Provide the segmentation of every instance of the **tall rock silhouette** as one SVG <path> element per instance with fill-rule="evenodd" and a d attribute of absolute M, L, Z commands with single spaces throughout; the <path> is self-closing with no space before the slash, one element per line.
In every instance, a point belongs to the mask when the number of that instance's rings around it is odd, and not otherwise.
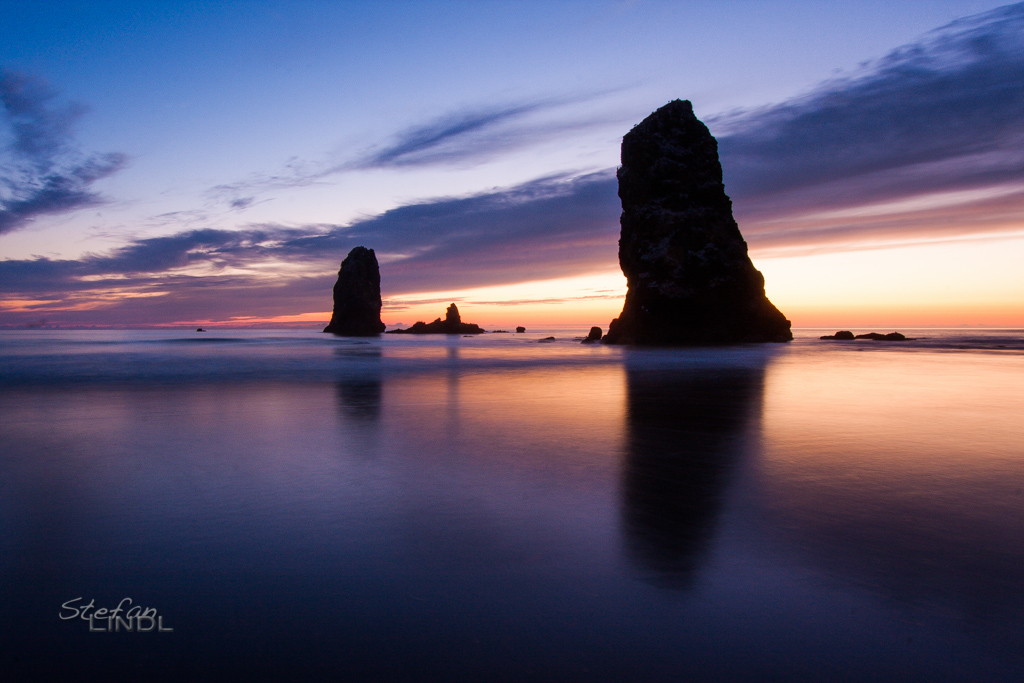
<path fill-rule="evenodd" d="M 375 336 L 385 331 L 386 325 L 379 319 L 382 306 L 379 266 L 373 250 L 360 246 L 352 249 L 342 262 L 333 291 L 334 307 L 331 321 L 323 331 L 343 336 Z"/>
<path fill-rule="evenodd" d="M 717 143 L 704 124 L 695 117 L 690 101 L 674 100 L 657 110 L 623 137 L 620 167 L 617 175 L 622 206 L 619 262 L 629 284 L 622 314 L 612 322 L 604 341 L 611 344 L 662 345 L 709 345 L 754 342 L 784 342 L 792 340 L 789 320 L 766 298 L 762 273 L 755 269 L 747 253 L 747 246 L 732 215 L 731 199 L 725 194 Z"/>

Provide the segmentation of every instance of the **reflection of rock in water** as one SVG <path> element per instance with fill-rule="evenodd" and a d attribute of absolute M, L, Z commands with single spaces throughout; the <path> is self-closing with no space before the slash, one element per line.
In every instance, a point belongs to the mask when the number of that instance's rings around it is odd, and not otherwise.
<path fill-rule="evenodd" d="M 344 416 L 352 420 L 362 422 L 378 420 L 380 414 L 382 395 L 382 384 L 379 377 L 373 378 L 357 378 L 339 381 L 337 387 L 339 406 Z"/>
<path fill-rule="evenodd" d="M 627 551 L 642 570 L 653 573 L 655 583 L 672 587 L 687 587 L 709 543 L 727 485 L 739 453 L 749 417 L 761 400 L 764 370 L 732 368 L 692 370 L 630 370 L 627 374 L 627 448 L 622 477 L 622 513 Z"/>
<path fill-rule="evenodd" d="M 382 380 L 379 365 L 381 351 L 379 347 L 368 345 L 354 345 L 335 350 L 335 355 L 347 361 L 346 375 L 337 382 L 337 391 L 339 411 L 343 417 L 358 423 L 375 422 L 380 416 L 382 400 Z"/>

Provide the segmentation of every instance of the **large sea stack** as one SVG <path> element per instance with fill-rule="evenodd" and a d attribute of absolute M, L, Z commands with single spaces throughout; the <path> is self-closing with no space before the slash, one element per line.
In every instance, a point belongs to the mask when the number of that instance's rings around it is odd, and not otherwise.
<path fill-rule="evenodd" d="M 373 250 L 360 246 L 352 249 L 342 262 L 333 291 L 334 307 L 331 321 L 323 331 L 343 336 L 377 336 L 385 330 L 385 324 L 379 319 L 382 306 L 379 266 Z"/>
<path fill-rule="evenodd" d="M 704 124 L 695 117 L 690 101 L 675 100 L 657 110 L 623 137 L 620 167 L 617 175 L 622 206 L 619 262 L 629 284 L 622 314 L 612 322 L 604 341 L 611 344 L 662 345 L 712 345 L 754 342 L 784 342 L 792 340 L 791 323 L 766 297 L 763 277 L 748 257 L 746 244 L 733 217 L 730 198 L 725 194 L 716 141 Z"/>

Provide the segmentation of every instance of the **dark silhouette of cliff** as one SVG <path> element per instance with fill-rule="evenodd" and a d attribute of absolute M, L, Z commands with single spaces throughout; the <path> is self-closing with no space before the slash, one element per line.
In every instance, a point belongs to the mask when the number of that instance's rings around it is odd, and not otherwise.
<path fill-rule="evenodd" d="M 754 342 L 784 342 L 792 340 L 789 321 L 765 296 L 763 275 L 750 262 L 746 244 L 733 217 L 730 198 L 725 194 L 717 143 L 704 124 L 695 117 L 690 101 L 675 100 L 657 110 L 623 137 L 618 181 L 622 206 L 619 262 L 629 284 L 622 314 L 612 321 L 604 342 L 615 344 L 662 345 L 703 345 Z"/>
<path fill-rule="evenodd" d="M 386 325 L 379 319 L 382 306 L 379 266 L 373 250 L 360 246 L 352 249 L 341 264 L 336 283 L 333 289 L 334 308 L 331 321 L 323 331 L 344 336 L 375 336 L 385 331 Z"/>

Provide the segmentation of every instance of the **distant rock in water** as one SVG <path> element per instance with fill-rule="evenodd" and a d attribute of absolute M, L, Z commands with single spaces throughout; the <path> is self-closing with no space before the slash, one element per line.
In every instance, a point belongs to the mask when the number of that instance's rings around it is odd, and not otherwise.
<path fill-rule="evenodd" d="M 521 326 L 517 326 L 516 329 L 516 333 L 525 333 L 526 329 L 525 327 Z"/>
<path fill-rule="evenodd" d="M 486 332 L 476 324 L 462 322 L 460 314 L 456 305 L 453 303 L 447 308 L 445 320 L 437 319 L 431 323 L 417 322 L 409 328 L 390 330 L 387 334 L 459 334 L 468 335 L 481 334 Z"/>
<path fill-rule="evenodd" d="M 825 340 L 855 340 L 854 334 L 850 331 L 838 331 L 833 335 L 829 335 L 821 336 L 820 339 Z"/>
<path fill-rule="evenodd" d="M 887 334 L 871 333 L 856 335 L 855 339 L 866 339 L 878 341 L 912 341 L 915 339 L 909 339 L 904 335 L 898 332 L 893 332 Z"/>
<path fill-rule="evenodd" d="M 583 339 L 582 343 L 595 343 L 600 341 L 602 337 L 602 329 L 597 326 L 593 326 L 590 330 L 588 336 L 584 339 Z"/>
<path fill-rule="evenodd" d="M 707 345 L 752 342 L 786 342 L 792 340 L 791 322 L 765 297 L 763 276 L 749 260 L 746 244 L 733 217 L 730 198 L 725 194 L 716 141 L 705 125 L 695 117 L 690 101 L 675 100 L 660 108 L 624 136 L 621 151 L 621 166 L 617 175 L 622 206 L 619 262 L 629 286 L 621 315 L 612 321 L 604 342 L 614 344 L 661 345 Z"/>
<path fill-rule="evenodd" d="M 385 330 L 385 324 L 379 319 L 382 306 L 379 266 L 373 250 L 361 246 L 353 248 L 342 262 L 333 291 L 334 307 L 331 321 L 323 331 L 343 336 L 377 336 Z"/>
<path fill-rule="evenodd" d="M 205 332 L 206 330 L 200 327 L 196 329 L 196 332 Z"/>

